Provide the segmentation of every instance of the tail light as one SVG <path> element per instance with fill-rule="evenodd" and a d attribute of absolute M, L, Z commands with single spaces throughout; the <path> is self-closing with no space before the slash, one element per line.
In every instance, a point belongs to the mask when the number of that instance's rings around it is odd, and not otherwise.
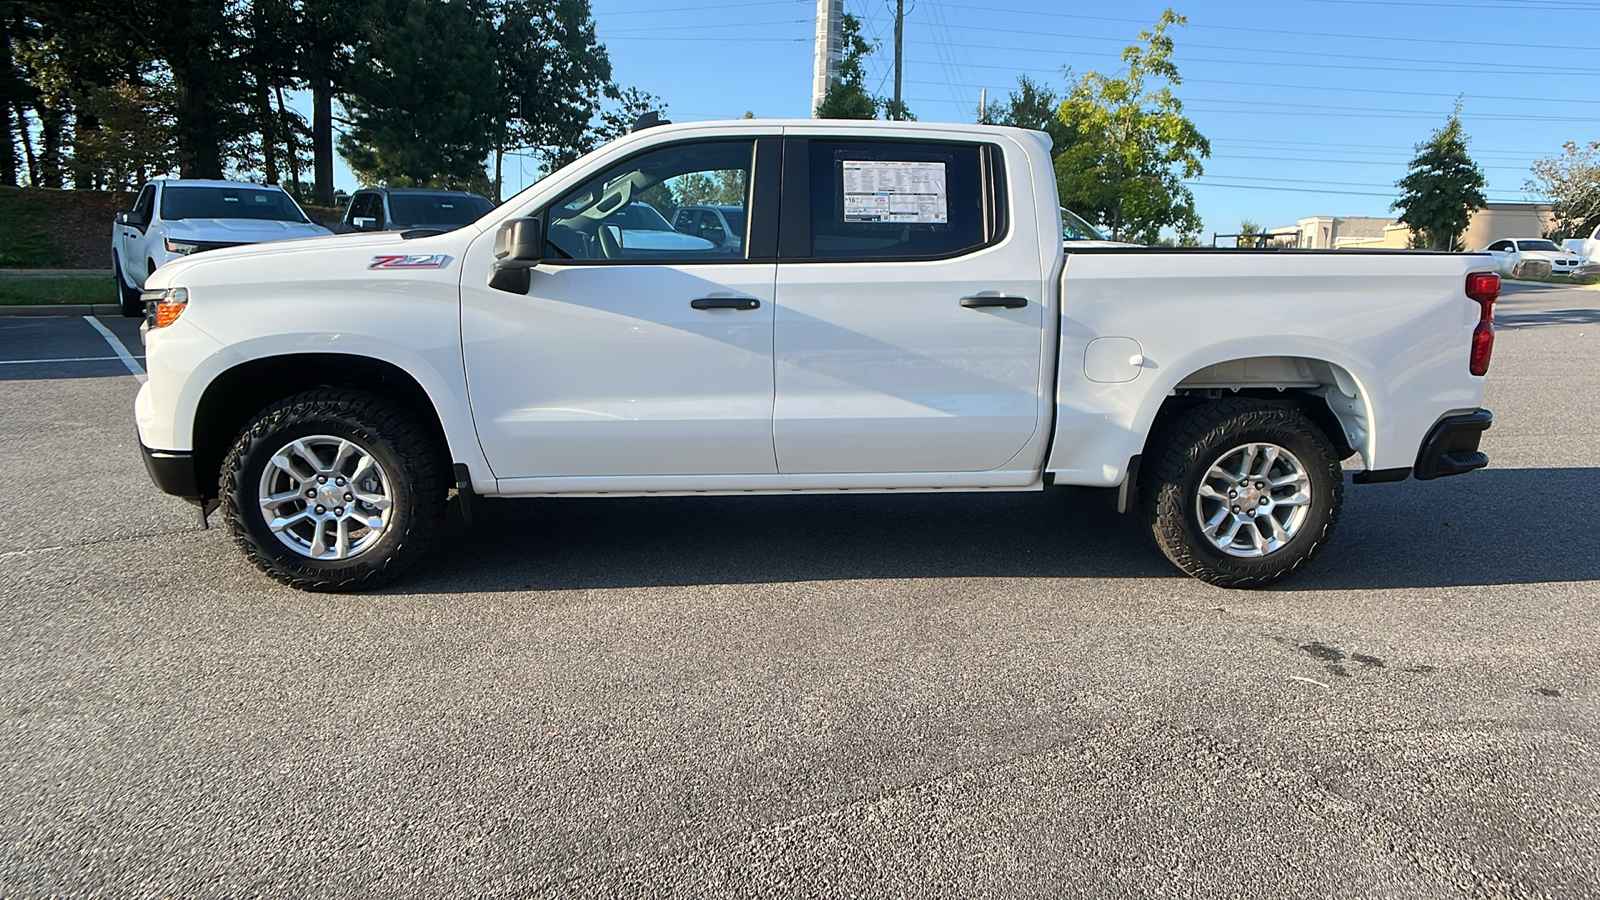
<path fill-rule="evenodd" d="M 1494 341 L 1493 308 L 1501 289 L 1501 280 L 1499 274 L 1479 272 L 1466 275 L 1465 294 L 1480 305 L 1480 318 L 1473 331 L 1469 367 L 1471 374 L 1475 376 L 1485 376 L 1490 364 Z"/>

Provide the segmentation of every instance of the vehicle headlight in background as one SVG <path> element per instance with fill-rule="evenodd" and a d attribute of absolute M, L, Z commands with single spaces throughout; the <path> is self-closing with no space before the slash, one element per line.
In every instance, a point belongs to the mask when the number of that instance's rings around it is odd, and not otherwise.
<path fill-rule="evenodd" d="M 164 246 L 167 252 L 182 255 L 187 255 L 191 254 L 200 248 L 197 244 L 185 242 L 177 241 L 168 238 L 164 240 Z"/>
<path fill-rule="evenodd" d="M 141 293 L 141 300 L 145 303 L 147 323 L 153 328 L 163 328 L 175 322 L 185 309 L 188 301 L 188 290 L 183 287 L 172 287 L 166 289 L 148 290 Z"/>

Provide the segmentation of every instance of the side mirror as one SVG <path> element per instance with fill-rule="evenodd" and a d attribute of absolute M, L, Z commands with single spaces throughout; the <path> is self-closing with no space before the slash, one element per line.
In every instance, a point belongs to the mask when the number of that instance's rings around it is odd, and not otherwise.
<path fill-rule="evenodd" d="M 530 270 L 542 262 L 545 231 L 543 219 L 537 217 L 523 217 L 509 220 L 502 224 L 496 233 L 494 251 L 495 258 L 488 285 L 494 289 L 526 295 L 530 284 Z"/>
<path fill-rule="evenodd" d="M 352 219 L 352 223 L 356 230 L 361 231 L 372 231 L 377 230 L 378 222 L 376 218 L 370 217 L 356 217 Z"/>
<path fill-rule="evenodd" d="M 119 225 L 129 225 L 129 218 L 130 214 L 127 212 L 117 212 L 115 218 L 115 223 Z"/>

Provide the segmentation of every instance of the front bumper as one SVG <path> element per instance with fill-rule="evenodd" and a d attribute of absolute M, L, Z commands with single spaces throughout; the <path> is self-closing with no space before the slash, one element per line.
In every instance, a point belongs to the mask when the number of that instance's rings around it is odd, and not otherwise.
<path fill-rule="evenodd" d="M 1492 414 L 1488 410 L 1480 408 L 1471 413 L 1444 417 L 1436 424 L 1421 446 L 1413 471 L 1414 476 L 1420 481 L 1464 473 L 1487 466 L 1490 459 L 1479 448 L 1481 436 L 1492 424 Z"/>
<path fill-rule="evenodd" d="M 153 450 L 140 443 L 141 452 L 147 471 L 155 485 L 164 492 L 197 503 L 203 503 L 215 495 L 215 490 L 203 491 L 200 487 L 197 468 L 192 454 L 187 452 Z"/>

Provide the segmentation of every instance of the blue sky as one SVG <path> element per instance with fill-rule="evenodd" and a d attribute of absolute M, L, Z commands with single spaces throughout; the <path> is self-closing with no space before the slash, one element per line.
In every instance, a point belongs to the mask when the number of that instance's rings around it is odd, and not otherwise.
<path fill-rule="evenodd" d="M 1600 140 L 1600 0 L 1294 0 L 1170 3 L 1135 0 L 1097 4 L 1018 0 L 907 0 L 905 91 L 910 108 L 922 121 L 974 121 L 981 89 L 1001 100 L 1022 73 L 1064 89 L 1063 69 L 1116 71 L 1121 52 L 1170 5 L 1190 23 L 1175 31 L 1177 65 L 1184 81 L 1177 93 L 1213 149 L 1203 177 L 1192 185 L 1207 232 L 1233 232 L 1243 217 L 1273 227 L 1310 215 L 1386 215 L 1415 144 L 1445 122 L 1459 94 L 1472 154 L 1488 176 L 1490 200 L 1524 200 L 1530 162 L 1559 152 L 1564 141 Z M 592 0 L 599 38 L 608 46 L 617 80 L 661 96 L 673 121 L 734 118 L 751 109 L 759 116 L 802 117 L 809 115 L 815 0 Z M 881 47 L 868 63 L 870 90 L 892 93 L 892 0 L 844 0 Z M 536 170 L 507 161 L 508 194 L 537 177 Z"/>

